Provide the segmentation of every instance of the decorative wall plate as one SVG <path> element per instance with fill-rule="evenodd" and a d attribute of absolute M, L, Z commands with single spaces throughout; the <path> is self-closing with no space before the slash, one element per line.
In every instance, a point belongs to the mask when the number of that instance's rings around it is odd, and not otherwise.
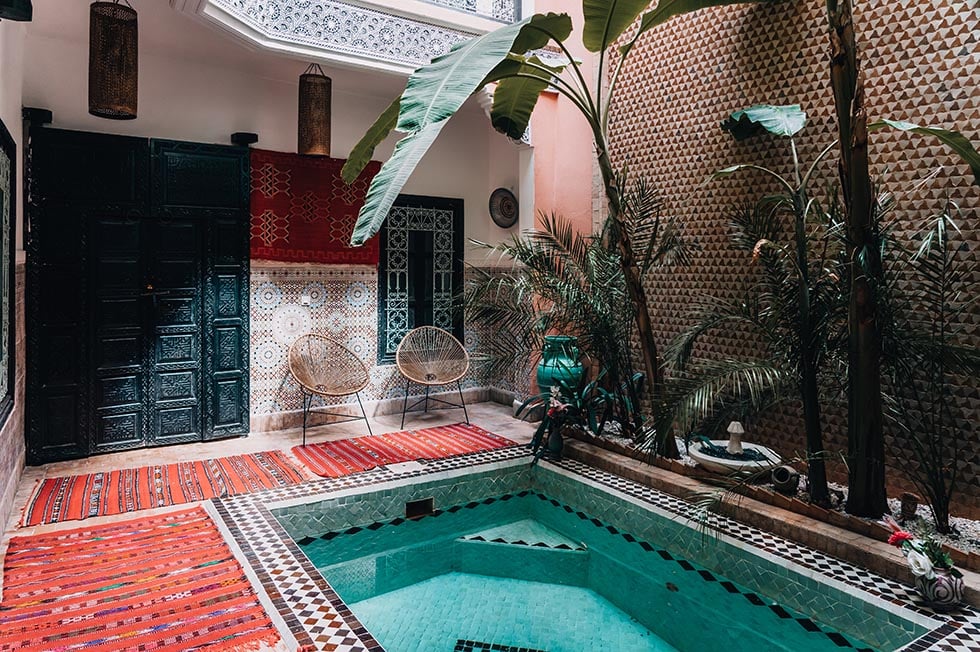
<path fill-rule="evenodd" d="M 495 224 L 502 228 L 509 228 L 518 222 L 519 214 L 519 206 L 518 201 L 514 193 L 505 188 L 498 188 L 492 192 L 489 201 L 489 209 L 490 215 Z"/>

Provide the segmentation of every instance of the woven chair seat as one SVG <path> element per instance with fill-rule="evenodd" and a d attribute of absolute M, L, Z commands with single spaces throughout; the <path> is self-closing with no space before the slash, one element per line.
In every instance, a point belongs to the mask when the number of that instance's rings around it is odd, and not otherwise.
<path fill-rule="evenodd" d="M 401 374 L 413 382 L 428 386 L 444 385 L 456 382 L 466 374 L 469 368 L 469 356 L 462 344 L 451 333 L 436 327 L 424 326 L 412 330 L 404 337 L 396 352 L 396 364 Z"/>
<path fill-rule="evenodd" d="M 369 383 L 369 373 L 362 361 L 351 351 L 341 344 L 324 336 L 316 334 L 307 334 L 298 338 L 289 349 L 289 368 L 292 375 L 306 392 L 326 397 L 344 396 L 357 393 L 364 389 Z"/>

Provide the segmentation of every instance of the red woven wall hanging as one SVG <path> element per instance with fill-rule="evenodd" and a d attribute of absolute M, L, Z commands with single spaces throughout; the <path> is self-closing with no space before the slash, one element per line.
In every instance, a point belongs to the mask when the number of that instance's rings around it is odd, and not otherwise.
<path fill-rule="evenodd" d="M 379 247 L 377 236 L 361 247 L 350 247 L 350 238 L 357 216 L 364 202 L 370 182 L 381 166 L 373 161 L 350 187 L 343 180 L 340 173 L 345 160 L 322 157 L 306 157 L 295 154 L 253 149 L 251 156 L 251 258 L 277 261 L 334 264 L 361 264 L 378 265 Z"/>

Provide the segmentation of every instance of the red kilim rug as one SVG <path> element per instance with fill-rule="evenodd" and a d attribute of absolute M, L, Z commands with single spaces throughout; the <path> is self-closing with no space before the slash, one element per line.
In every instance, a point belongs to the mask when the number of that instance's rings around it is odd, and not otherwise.
<path fill-rule="evenodd" d="M 305 465 L 318 475 L 325 477 L 337 477 L 370 469 L 378 466 L 422 459 L 436 459 L 516 445 L 515 442 L 472 425 L 460 423 L 454 425 L 347 439 L 294 447 L 291 452 Z"/>
<path fill-rule="evenodd" d="M 28 526 L 116 514 L 282 487 L 310 480 L 311 476 L 289 460 L 281 450 L 195 461 L 45 479 L 24 509 L 21 525 Z"/>
<path fill-rule="evenodd" d="M 12 537 L 4 566 L 4 592 L 0 610 L 0 650 L 148 650 L 174 652 L 200 649 L 245 651 L 275 645 L 280 637 L 265 612 L 236 559 L 203 509 L 197 508 L 149 518 L 37 536 Z"/>

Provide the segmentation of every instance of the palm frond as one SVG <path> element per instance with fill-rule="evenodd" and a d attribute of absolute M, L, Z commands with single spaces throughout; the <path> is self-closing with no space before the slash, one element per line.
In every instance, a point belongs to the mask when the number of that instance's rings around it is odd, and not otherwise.
<path fill-rule="evenodd" d="M 696 344 L 701 338 L 717 329 L 726 329 L 744 336 L 747 330 L 753 331 L 765 337 L 768 342 L 775 343 L 785 340 L 785 335 L 778 332 L 781 327 L 777 320 L 775 324 L 752 293 L 737 301 L 733 301 L 707 296 L 696 299 L 691 312 L 693 324 L 684 330 L 665 347 L 664 355 L 666 364 L 671 371 L 684 371 L 692 358 Z"/>
<path fill-rule="evenodd" d="M 772 361 L 744 359 L 704 360 L 685 377 L 675 380 L 670 391 L 673 419 L 684 432 L 712 416 L 726 401 L 737 400 L 755 412 L 776 402 L 790 399 L 798 395 L 796 375 L 792 369 L 774 365 Z"/>

